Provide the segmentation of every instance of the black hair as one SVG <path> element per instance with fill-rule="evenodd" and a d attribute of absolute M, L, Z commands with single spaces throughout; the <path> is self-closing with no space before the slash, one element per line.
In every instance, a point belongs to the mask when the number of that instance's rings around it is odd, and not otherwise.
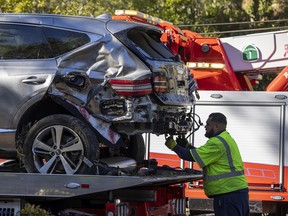
<path fill-rule="evenodd" d="M 225 115 L 221 113 L 215 112 L 216 113 L 211 113 L 209 116 L 210 119 L 211 117 L 211 121 L 224 124 L 225 125 L 227 125 L 227 120 Z"/>

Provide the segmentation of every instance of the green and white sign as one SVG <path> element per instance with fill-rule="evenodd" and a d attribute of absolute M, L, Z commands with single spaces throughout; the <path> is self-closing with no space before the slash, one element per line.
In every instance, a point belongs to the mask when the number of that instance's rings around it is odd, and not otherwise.
<path fill-rule="evenodd" d="M 242 54 L 242 57 L 244 61 L 254 61 L 259 59 L 259 52 L 257 47 L 252 44 L 248 45 L 243 48 Z"/>

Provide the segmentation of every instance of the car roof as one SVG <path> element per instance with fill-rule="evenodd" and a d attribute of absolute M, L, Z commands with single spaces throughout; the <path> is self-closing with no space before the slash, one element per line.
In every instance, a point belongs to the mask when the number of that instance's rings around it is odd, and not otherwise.
<path fill-rule="evenodd" d="M 139 23 L 131 22 L 116 20 L 112 20 L 110 14 L 103 14 L 96 17 L 80 16 L 65 15 L 51 14 L 40 14 L 34 13 L 36 14 L 26 13 L 0 13 L 0 23 L 11 23 L 28 24 L 46 26 L 62 28 L 99 34 L 104 34 L 107 32 L 106 27 L 108 26 L 109 31 L 114 33 L 121 30 L 138 26 L 146 26 L 146 28 L 157 30 L 161 30 L 158 27 L 150 25 Z"/>
<path fill-rule="evenodd" d="M 71 29 L 88 32 L 95 33 L 100 33 L 101 29 L 105 30 L 105 24 L 110 20 L 108 16 L 99 16 L 99 18 L 79 16 L 62 15 L 50 14 L 39 14 L 19 13 L 0 13 L 0 23 L 13 23 L 38 25 L 55 27 Z"/>

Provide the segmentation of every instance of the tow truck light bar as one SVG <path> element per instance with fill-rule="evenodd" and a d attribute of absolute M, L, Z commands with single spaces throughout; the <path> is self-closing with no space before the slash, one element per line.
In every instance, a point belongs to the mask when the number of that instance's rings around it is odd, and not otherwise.
<path fill-rule="evenodd" d="M 147 22 L 156 25 L 154 24 L 167 23 L 173 25 L 173 23 L 166 21 L 156 17 L 154 17 L 150 15 L 134 10 L 116 10 L 115 13 L 115 15 L 132 16 L 138 17 L 143 19 L 147 21 Z"/>
<path fill-rule="evenodd" d="M 186 65 L 188 68 L 193 69 L 199 68 L 206 69 L 223 69 L 225 66 L 225 64 L 219 63 L 215 63 L 199 62 L 187 62 Z"/>

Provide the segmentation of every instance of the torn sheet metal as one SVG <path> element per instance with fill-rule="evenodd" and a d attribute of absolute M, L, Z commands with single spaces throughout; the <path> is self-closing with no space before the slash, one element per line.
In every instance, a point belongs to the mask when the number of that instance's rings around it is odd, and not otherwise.
<path fill-rule="evenodd" d="M 106 116 L 102 114 L 100 109 L 106 101 L 112 106 L 120 102 L 122 103 L 122 109 L 126 109 L 126 102 L 118 97 L 114 96 L 115 92 L 111 90 L 107 81 L 108 80 L 115 77 L 134 79 L 143 79 L 143 77 L 151 77 L 151 71 L 133 54 L 128 50 L 118 41 L 109 35 L 108 35 L 100 41 L 94 42 L 65 56 L 58 59 L 58 71 L 54 82 L 51 86 L 48 92 L 52 95 L 56 95 L 75 105 L 85 119 L 89 121 L 94 128 L 101 134 L 109 140 L 112 144 L 116 144 L 120 137 L 119 134 L 112 130 L 110 121 L 116 116 L 114 115 Z M 114 98 L 115 103 L 110 102 Z M 117 117 L 117 109 L 115 113 Z"/>
<path fill-rule="evenodd" d="M 94 117 L 90 114 L 89 114 L 85 108 L 78 106 L 75 105 L 75 106 L 86 120 L 86 121 L 90 122 L 93 127 L 104 137 L 113 145 L 115 145 L 118 143 L 116 142 L 121 142 L 120 137 L 121 139 L 120 135 L 111 129 L 111 123 L 108 123 Z"/>
<path fill-rule="evenodd" d="M 188 106 L 192 106 L 194 102 L 194 98 L 189 87 L 189 83 L 191 79 L 189 71 L 182 62 L 163 59 L 159 59 L 143 58 L 140 52 L 136 55 L 137 49 L 132 52 L 127 46 L 137 46 L 133 43 L 129 42 L 125 39 L 125 45 L 119 41 L 119 38 L 124 38 L 125 35 L 117 38 L 110 34 L 105 34 L 102 38 L 73 51 L 68 54 L 57 59 L 58 69 L 55 79 L 48 92 L 49 95 L 59 97 L 77 107 L 83 117 L 103 136 L 113 144 L 119 143 L 120 135 L 117 133 L 123 133 L 131 135 L 148 132 L 157 134 L 170 133 L 185 133 L 192 128 L 192 120 L 186 116 Z M 155 76 L 164 76 L 168 81 L 169 87 L 169 92 L 165 93 L 153 93 L 153 81 Z M 119 95 L 117 91 L 120 87 L 123 91 L 132 92 L 137 90 L 149 92 L 146 95 L 132 96 Z M 120 83 L 124 80 L 125 85 L 116 84 L 112 86 L 111 80 L 116 80 Z M 105 125 L 106 129 L 101 125 Z"/>

